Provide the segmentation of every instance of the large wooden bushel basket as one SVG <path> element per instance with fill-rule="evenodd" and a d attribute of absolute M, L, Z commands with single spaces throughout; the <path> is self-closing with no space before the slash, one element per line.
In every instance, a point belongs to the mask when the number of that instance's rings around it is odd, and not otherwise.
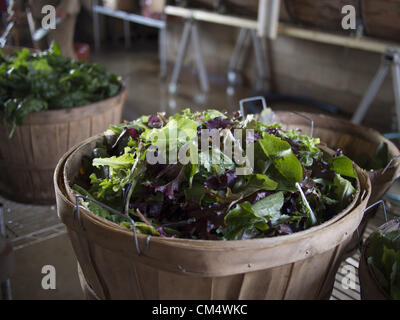
<path fill-rule="evenodd" d="M 381 287 L 369 265 L 367 261 L 366 251 L 368 247 L 369 243 L 369 237 L 364 243 L 362 247 L 358 273 L 359 274 L 361 298 L 364 300 L 391 300 L 390 295 Z M 396 219 L 387 222 L 377 229 L 387 232 L 395 231 L 400 229 L 400 219 Z"/>
<path fill-rule="evenodd" d="M 110 124 L 120 123 L 122 115 L 123 105 L 126 98 L 126 91 L 124 87 L 118 95 L 92 104 L 74 108 L 44 111 L 30 114 L 24 120 L 22 125 L 17 127 L 12 138 L 8 138 L 8 128 L 0 124 L 0 180 L 0 193 L 8 198 L 19 202 L 41 204 L 55 204 L 55 196 L 53 182 L 53 173 L 59 159 L 73 146 L 93 135 L 104 132 Z"/>
<path fill-rule="evenodd" d="M 366 173 L 355 166 L 359 179 L 360 192 L 348 208 L 324 224 L 291 235 L 271 238 L 233 241 L 214 241 L 175 239 L 138 235 L 138 239 L 141 255 L 137 252 L 132 232 L 82 209 L 79 218 L 72 214 L 75 204 L 75 198 L 69 186 L 77 174 L 81 164 L 82 156 L 90 154 L 97 141 L 101 141 L 102 135 L 89 139 L 65 155 L 57 166 L 54 177 L 59 217 L 67 227 L 68 233 L 84 277 L 97 296 L 102 299 L 329 299 L 332 290 L 335 275 L 341 261 L 343 252 L 360 222 L 370 194 L 370 182 Z"/>

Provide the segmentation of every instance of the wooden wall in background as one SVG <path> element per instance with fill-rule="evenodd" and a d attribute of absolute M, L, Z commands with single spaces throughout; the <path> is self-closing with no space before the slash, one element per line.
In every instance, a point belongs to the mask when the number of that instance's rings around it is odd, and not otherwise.
<path fill-rule="evenodd" d="M 361 0 L 362 15 L 366 33 L 367 35 L 379 37 L 397 41 L 400 41 L 400 26 L 399 22 L 400 12 L 400 0 L 387 0 L 383 1 L 369 0 Z"/>
<path fill-rule="evenodd" d="M 269 46 L 272 65 L 272 72 L 277 92 L 287 94 L 297 94 L 314 98 L 333 105 L 349 113 L 354 112 L 379 67 L 381 59 L 379 54 L 297 39 L 284 36 L 279 36 L 277 40 L 271 42 Z M 199 23 L 200 43 L 201 49 L 210 78 L 220 79 L 225 77 L 238 32 L 235 28 L 207 23 Z M 364 124 L 385 132 L 391 132 L 394 113 L 394 101 L 391 77 L 387 77 L 366 117 Z M 183 21 L 174 19 L 168 24 L 168 44 L 167 53 L 169 62 L 174 64 L 177 54 L 179 41 L 183 28 Z M 250 47 L 244 70 L 242 74 L 248 85 L 254 84 L 256 76 L 256 67 L 254 55 Z M 195 69 L 192 47 L 190 47 L 187 54 L 185 65 Z"/>
<path fill-rule="evenodd" d="M 343 17 L 341 13 L 341 8 L 346 5 L 351 5 L 355 8 L 358 15 L 360 11 L 359 6 L 359 0 L 317 0 L 319 1 L 311 0 L 282 0 L 281 7 L 286 9 L 289 15 L 291 22 L 308 27 L 320 28 L 324 30 L 329 30 L 344 33 L 348 33 L 348 31 L 344 31 L 341 27 L 341 21 Z"/>

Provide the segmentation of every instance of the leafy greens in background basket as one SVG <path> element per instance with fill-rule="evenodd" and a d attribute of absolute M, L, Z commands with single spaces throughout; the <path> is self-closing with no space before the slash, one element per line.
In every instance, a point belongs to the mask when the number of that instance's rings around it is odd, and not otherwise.
<path fill-rule="evenodd" d="M 366 153 L 355 154 L 350 151 L 346 150 L 344 152 L 349 155 L 351 159 L 355 162 L 362 168 L 366 170 L 378 170 L 384 168 L 388 164 L 389 160 L 388 146 L 386 142 L 381 142 L 377 147 L 374 155 L 370 155 Z"/>
<path fill-rule="evenodd" d="M 121 212 L 127 212 L 134 218 L 137 231 L 146 234 L 194 239 L 227 240 L 256 238 L 290 234 L 324 222 L 346 208 L 356 195 L 356 175 L 350 159 L 344 156 L 329 157 L 318 148 L 319 140 L 302 135 L 297 135 L 295 131 L 284 131 L 278 124 L 264 125 L 253 115 L 249 115 L 243 120 L 237 112 L 231 118 L 215 109 L 197 113 L 187 109 L 168 118 L 163 114 L 144 116 L 134 121 L 109 128 L 102 143 L 98 143 L 90 157 L 84 157 L 80 175 L 73 187 L 77 193 L 99 201 Z M 146 151 L 152 143 L 156 143 L 154 136 L 171 128 L 188 132 L 191 138 L 197 139 L 202 129 L 207 130 L 216 129 L 218 140 L 231 139 L 245 151 L 252 145 L 254 149 L 254 171 L 249 175 L 236 175 L 236 169 L 240 166 L 231 161 L 226 164 L 227 152 L 221 142 L 221 149 L 215 150 L 220 161 L 210 162 L 210 149 L 199 153 L 199 164 L 150 164 L 146 159 Z M 88 201 L 83 203 L 92 213 L 122 225 L 131 228 L 129 221 L 112 214 L 94 202 Z M 234 139 L 233 129 L 253 129 L 254 134 L 247 136 L 244 132 L 242 141 Z M 180 147 L 188 142 L 176 138 Z"/>
<path fill-rule="evenodd" d="M 121 87 L 121 81 L 116 75 L 108 73 L 106 69 L 99 65 L 81 61 L 76 61 L 66 57 L 62 57 L 58 45 L 54 42 L 50 49 L 41 53 L 34 53 L 25 48 L 17 52 L 15 56 L 6 56 L 0 48 L 0 117 L 4 123 L 10 127 L 10 136 L 11 138 L 17 125 L 21 125 L 24 119 L 28 114 L 45 110 L 61 109 L 81 106 L 99 101 L 117 95 Z"/>
<path fill-rule="evenodd" d="M 400 230 L 388 232 L 383 232 L 382 230 L 378 230 L 371 235 L 367 251 L 367 261 L 381 287 L 395 300 L 400 300 Z"/>

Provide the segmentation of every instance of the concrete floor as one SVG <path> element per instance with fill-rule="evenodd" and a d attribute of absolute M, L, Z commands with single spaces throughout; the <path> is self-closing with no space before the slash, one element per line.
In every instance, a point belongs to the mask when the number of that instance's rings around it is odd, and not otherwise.
<path fill-rule="evenodd" d="M 16 270 L 12 282 L 12 287 L 14 299 L 38 299 L 38 300 L 83 299 L 83 294 L 81 289 L 77 271 L 77 263 L 67 235 L 62 234 L 15 251 Z M 42 284 L 42 280 L 49 272 L 42 268 L 49 265 L 54 266 L 56 273 L 55 289 L 43 289 Z"/>
<path fill-rule="evenodd" d="M 33 299 L 47 300 L 62 299 L 82 299 L 83 297 L 77 273 L 77 262 L 66 233 L 66 229 L 58 218 L 55 205 L 45 206 L 19 204 L 0 197 L 0 201 L 4 206 L 4 214 L 8 238 L 11 242 L 13 246 L 15 254 L 15 273 L 11 281 L 12 293 L 13 298 L 18 300 Z M 42 286 L 42 280 L 48 272 L 42 273 L 42 268 L 49 265 L 54 266 L 56 273 L 56 286 L 54 290 L 52 289 L 45 290 Z"/>
<path fill-rule="evenodd" d="M 83 297 L 77 274 L 77 263 L 64 227 L 57 216 L 55 206 L 42 206 L 24 205 L 9 201 L 0 197 L 0 203 L 5 204 L 5 213 L 8 235 L 14 247 L 16 255 L 16 267 L 15 274 L 12 280 L 13 299 L 82 299 Z M 156 47 L 148 49 L 139 48 L 128 50 L 122 49 L 105 51 L 92 55 L 92 60 L 103 64 L 111 71 L 121 75 L 125 78 L 130 77 L 128 84 L 128 98 L 125 106 L 124 119 L 133 119 L 143 114 L 149 114 L 158 111 L 165 111 L 170 114 L 189 106 L 199 110 L 206 106 L 220 109 L 235 110 L 239 108 L 239 99 L 256 94 L 251 88 L 238 88 L 233 96 L 226 96 L 226 84 L 218 79 L 212 82 L 210 93 L 205 97 L 201 97 L 196 76 L 186 69 L 181 80 L 178 93 L 173 96 L 167 94 L 167 82 L 159 80 L 159 68 Z M 53 265 L 56 269 L 56 290 L 43 290 L 41 283 L 43 278 L 42 269 L 46 265 Z M 336 299 L 355 299 L 360 297 L 357 292 L 350 294 L 336 292 Z M 274 104 L 274 109 L 285 108 L 295 108 L 295 106 Z M 357 264 L 356 258 L 343 263 Z M 377 215 L 381 217 L 373 224 L 379 225 L 382 221 L 382 215 Z M 392 209 L 396 212 L 400 212 L 396 207 Z M 338 275 L 337 282 L 342 275 Z"/>

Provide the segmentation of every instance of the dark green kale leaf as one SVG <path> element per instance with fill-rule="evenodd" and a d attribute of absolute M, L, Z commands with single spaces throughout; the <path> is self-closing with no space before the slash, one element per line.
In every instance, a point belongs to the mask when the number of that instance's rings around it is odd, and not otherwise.
<path fill-rule="evenodd" d="M 241 234 L 254 228 L 260 231 L 265 231 L 269 229 L 268 221 L 272 225 L 276 225 L 281 215 L 281 211 L 284 201 L 283 192 L 278 192 L 268 196 L 252 205 L 247 201 L 239 204 L 226 215 L 225 218 L 226 227 L 222 231 L 222 232 L 227 240 L 234 240 L 240 238 Z M 253 231 L 252 234 L 255 235 L 258 233 Z"/>
<path fill-rule="evenodd" d="M 58 45 L 54 42 L 49 50 L 39 53 L 34 53 L 25 48 L 17 52 L 15 56 L 5 56 L 0 48 L 0 104 L 0 117 L 3 123 L 9 127 L 11 138 L 17 125 L 21 125 L 25 117 L 31 113 L 49 110 L 77 107 L 93 103 L 117 95 L 121 88 L 121 80 L 115 75 L 108 73 L 106 69 L 100 65 L 87 62 L 77 61 L 61 56 Z"/>
<path fill-rule="evenodd" d="M 379 230 L 372 234 L 369 240 L 369 245 L 366 252 L 368 263 L 372 269 L 378 281 L 384 290 L 395 300 L 400 300 L 400 230 L 385 232 Z"/>

